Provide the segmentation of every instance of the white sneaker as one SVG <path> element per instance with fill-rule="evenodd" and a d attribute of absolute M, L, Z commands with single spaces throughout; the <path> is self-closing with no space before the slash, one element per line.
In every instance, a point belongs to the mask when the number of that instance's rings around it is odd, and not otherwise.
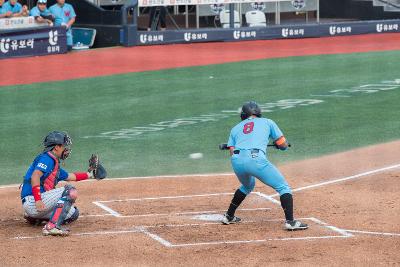
<path fill-rule="evenodd" d="M 51 228 L 50 227 L 47 223 L 42 230 L 42 234 L 45 236 L 51 235 L 54 236 L 67 236 L 69 235 L 69 231 L 68 229 L 59 227 L 59 228 L 55 226 Z"/>
<path fill-rule="evenodd" d="M 286 221 L 284 226 L 286 230 L 293 231 L 299 230 L 303 230 L 308 229 L 308 225 L 297 220 L 294 220 L 290 221 Z"/>
<path fill-rule="evenodd" d="M 221 222 L 226 225 L 231 224 L 239 223 L 241 220 L 241 218 L 234 216 L 229 216 L 228 214 L 224 214 L 224 217 Z"/>

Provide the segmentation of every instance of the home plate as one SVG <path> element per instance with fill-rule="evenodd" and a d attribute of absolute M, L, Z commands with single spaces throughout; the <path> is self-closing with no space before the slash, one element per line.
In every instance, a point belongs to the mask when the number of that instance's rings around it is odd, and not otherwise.
<path fill-rule="evenodd" d="M 224 217 L 223 215 L 219 214 L 201 214 L 199 215 L 194 216 L 191 218 L 195 220 L 210 221 L 221 221 Z"/>

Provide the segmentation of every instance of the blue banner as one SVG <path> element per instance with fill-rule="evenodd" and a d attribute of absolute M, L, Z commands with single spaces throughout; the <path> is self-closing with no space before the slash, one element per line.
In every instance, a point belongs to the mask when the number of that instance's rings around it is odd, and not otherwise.
<path fill-rule="evenodd" d="M 169 31 L 155 31 L 151 32 L 137 31 L 137 45 L 171 44 L 172 43 L 189 43 L 204 42 L 227 41 L 259 40 L 274 39 L 304 38 L 315 37 L 322 37 L 377 33 L 400 32 L 400 20 L 386 20 L 382 21 L 365 21 L 337 23 L 313 24 L 286 25 L 262 27 L 225 28 L 205 29 L 192 29 Z"/>
<path fill-rule="evenodd" d="M 15 30 L 0 31 L 0 59 L 15 57 L 37 56 L 42 55 L 58 54 L 67 52 L 66 37 L 66 31 L 64 27 L 45 27 L 43 28 L 35 28 Z"/>

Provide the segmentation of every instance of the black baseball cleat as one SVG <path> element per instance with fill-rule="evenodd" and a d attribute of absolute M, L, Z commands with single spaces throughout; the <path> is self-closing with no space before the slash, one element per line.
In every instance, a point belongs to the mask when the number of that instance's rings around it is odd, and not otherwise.
<path fill-rule="evenodd" d="M 25 212 L 24 217 L 24 218 L 26 222 L 27 223 L 33 226 L 39 226 L 47 223 L 48 220 L 44 219 L 41 219 L 29 217 Z"/>
<path fill-rule="evenodd" d="M 228 214 L 224 214 L 224 217 L 221 222 L 226 225 L 238 223 L 242 220 L 238 217 L 234 216 L 229 216 Z"/>
<path fill-rule="evenodd" d="M 303 230 L 308 229 L 308 225 L 297 220 L 293 220 L 291 221 L 286 221 L 284 226 L 286 230 L 290 231 Z"/>

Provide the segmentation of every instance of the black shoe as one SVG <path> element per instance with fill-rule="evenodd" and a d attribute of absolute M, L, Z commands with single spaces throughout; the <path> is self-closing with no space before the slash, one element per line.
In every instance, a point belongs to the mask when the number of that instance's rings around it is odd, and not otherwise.
<path fill-rule="evenodd" d="M 285 225 L 285 229 L 290 231 L 303 230 L 308 229 L 308 225 L 297 220 L 294 220 L 290 221 L 286 221 L 284 227 Z"/>
<path fill-rule="evenodd" d="M 238 217 L 234 216 L 229 216 L 228 214 L 224 214 L 224 218 L 222 219 L 222 223 L 226 225 L 231 224 L 239 223 L 242 220 Z"/>

